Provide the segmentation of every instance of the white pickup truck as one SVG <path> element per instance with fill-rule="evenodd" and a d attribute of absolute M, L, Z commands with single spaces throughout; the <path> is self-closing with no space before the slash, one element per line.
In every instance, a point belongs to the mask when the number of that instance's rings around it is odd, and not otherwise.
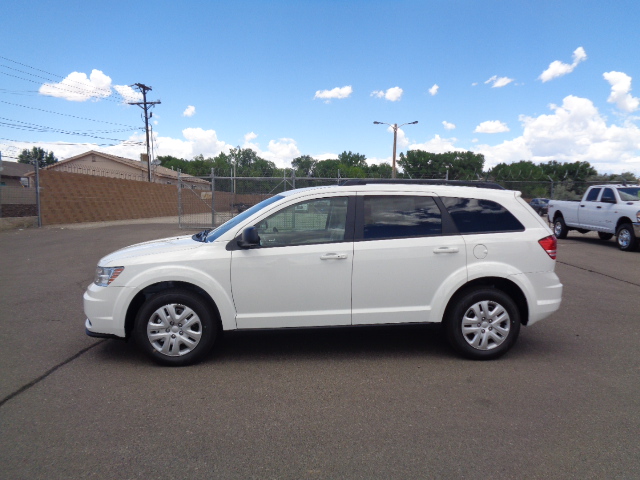
<path fill-rule="evenodd" d="M 548 217 L 553 224 L 553 229 L 557 238 L 561 239 L 566 238 L 569 230 L 576 230 L 581 233 L 596 231 L 602 240 L 610 240 L 615 234 L 619 248 L 624 251 L 633 251 L 637 249 L 640 237 L 640 186 L 616 185 L 596 185 L 590 187 L 585 193 L 581 201 L 565 201 L 551 200 L 549 204 Z"/>

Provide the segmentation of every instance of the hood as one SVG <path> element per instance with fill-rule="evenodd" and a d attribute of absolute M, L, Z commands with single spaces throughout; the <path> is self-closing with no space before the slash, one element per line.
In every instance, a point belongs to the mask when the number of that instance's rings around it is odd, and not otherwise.
<path fill-rule="evenodd" d="M 184 236 L 172 237 L 137 244 L 126 247 L 111 253 L 101 259 L 99 263 L 100 266 L 106 266 L 120 264 L 125 259 L 129 259 L 133 257 L 138 257 L 152 255 L 173 253 L 198 248 L 204 243 L 193 240 L 189 234 Z"/>

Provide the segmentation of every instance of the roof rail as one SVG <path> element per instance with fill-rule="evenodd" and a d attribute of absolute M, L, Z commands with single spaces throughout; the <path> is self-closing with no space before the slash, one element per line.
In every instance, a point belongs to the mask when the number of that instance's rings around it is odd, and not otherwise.
<path fill-rule="evenodd" d="M 344 181 L 339 185 L 343 186 L 365 185 L 374 184 L 410 184 L 433 185 L 466 186 L 471 187 L 493 189 L 505 189 L 504 187 L 494 182 L 478 181 L 465 181 L 438 179 L 352 179 Z"/>

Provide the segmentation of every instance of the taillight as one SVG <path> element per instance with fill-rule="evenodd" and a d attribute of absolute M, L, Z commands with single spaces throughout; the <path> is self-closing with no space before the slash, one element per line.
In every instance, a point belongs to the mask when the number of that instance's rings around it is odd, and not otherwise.
<path fill-rule="evenodd" d="M 556 260 L 557 252 L 557 241 L 556 236 L 552 235 L 539 240 L 539 243 L 546 252 L 550 257 L 551 259 Z"/>

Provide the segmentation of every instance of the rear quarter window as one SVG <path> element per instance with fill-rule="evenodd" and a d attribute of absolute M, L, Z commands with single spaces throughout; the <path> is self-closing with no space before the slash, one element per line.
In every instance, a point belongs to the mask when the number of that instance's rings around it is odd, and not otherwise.
<path fill-rule="evenodd" d="M 521 224 L 519 220 L 504 207 L 498 203 L 490 200 L 453 197 L 443 197 L 442 201 L 453 220 L 458 230 L 462 234 L 470 234 L 504 232 L 513 232 L 524 231 L 525 227 Z"/>

